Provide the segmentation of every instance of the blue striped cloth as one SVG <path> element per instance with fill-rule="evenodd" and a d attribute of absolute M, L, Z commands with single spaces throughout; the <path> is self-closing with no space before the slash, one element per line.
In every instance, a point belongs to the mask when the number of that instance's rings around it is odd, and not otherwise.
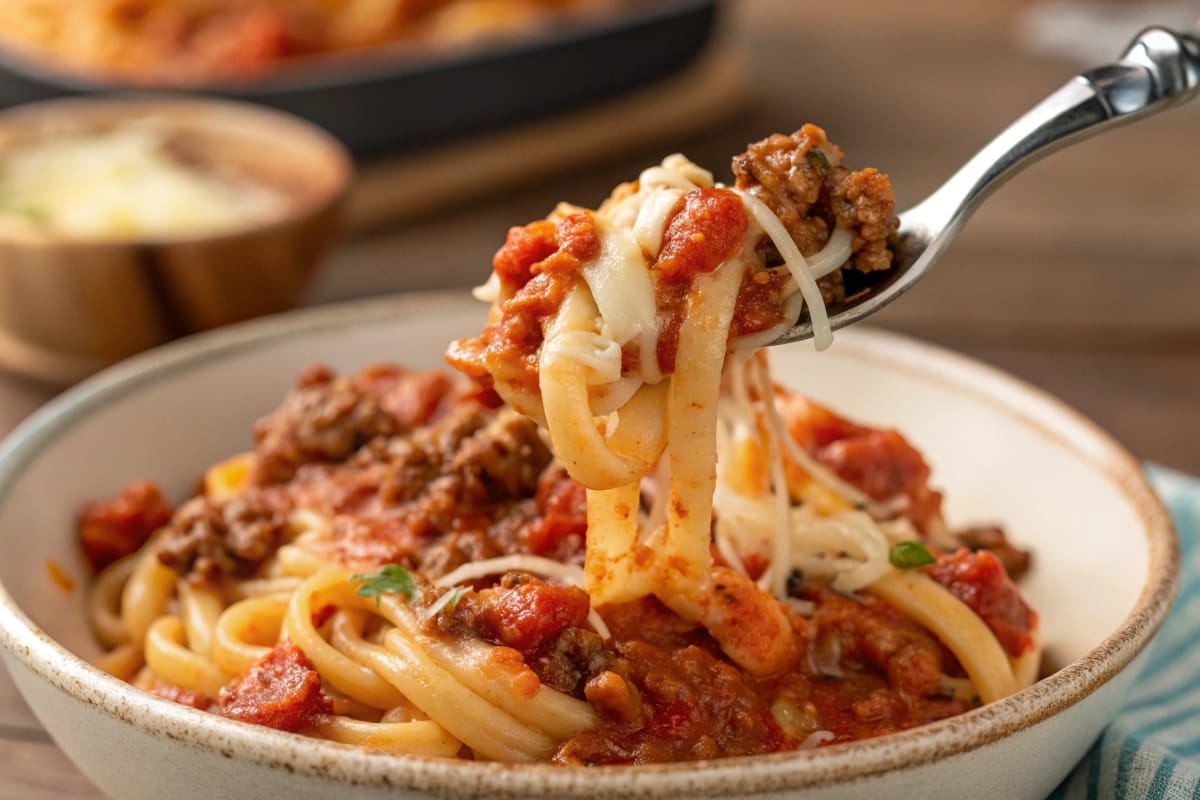
<path fill-rule="evenodd" d="M 1114 722 L 1108 727 L 1091 751 L 1051 797 L 1055 800 L 1075 800 L 1101 798 L 1172 800 L 1200 800 L 1200 480 L 1152 466 L 1148 473 L 1175 520 L 1182 548 L 1182 583 L 1178 599 L 1150 650 L 1148 663 Z"/>

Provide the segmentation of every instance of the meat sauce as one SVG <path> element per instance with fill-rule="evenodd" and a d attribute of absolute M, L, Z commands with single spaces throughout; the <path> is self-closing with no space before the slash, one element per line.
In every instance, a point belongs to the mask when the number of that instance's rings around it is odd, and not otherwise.
<path fill-rule="evenodd" d="M 684 194 L 672 210 L 663 233 L 663 241 L 658 257 L 650 269 L 656 283 L 655 291 L 659 332 L 656 353 L 660 369 L 666 374 L 674 373 L 679 334 L 692 282 L 696 276 L 711 273 L 742 248 L 748 227 L 748 219 L 741 199 L 732 191 L 716 188 L 706 188 Z"/>
<path fill-rule="evenodd" d="M 992 631 L 1011 656 L 1018 656 L 1033 645 L 1031 631 L 1036 621 L 1036 614 L 1028 607 L 1011 581 L 999 557 L 988 551 L 971 552 L 964 548 L 951 555 L 939 557 L 938 562 L 927 569 L 928 574 L 979 615 Z"/>
<path fill-rule="evenodd" d="M 431 580 L 465 562 L 514 553 L 544 555 L 566 563 L 581 563 L 586 531 L 586 494 L 552 458 L 532 422 L 508 410 L 488 408 L 475 388 L 435 375 L 375 366 L 347 379 L 319 369 L 303 375 L 293 395 L 257 426 L 256 460 L 285 466 L 261 472 L 231 501 L 188 500 L 164 525 L 160 557 L 191 580 L 203 582 L 248 573 L 247 558 L 259 563 L 283 541 L 278 520 L 291 508 L 314 508 L 332 517 L 333 531 L 321 554 L 357 570 L 398 563 Z M 600 714 L 601 724 L 564 741 L 553 759 L 570 764 L 640 763 L 762 753 L 879 735 L 960 713 L 970 707 L 940 684 L 940 675 L 963 675 L 953 656 L 928 632 L 876 598 L 848 598 L 817 585 L 798 583 L 792 594 L 814 610 L 806 617 L 789 610 L 797 656 L 793 669 L 763 678 L 752 678 L 729 661 L 704 629 L 684 621 L 653 599 L 596 609 L 615 635 L 607 643 L 587 625 L 588 597 L 581 591 L 517 572 L 494 582 L 484 581 L 426 624 L 438 636 L 482 638 L 519 655 L 542 683 L 591 702 Z M 924 515 L 941 497 L 928 486 L 928 467 L 897 434 L 856 425 L 812 404 L 787 405 L 787 417 L 797 441 L 862 489 L 882 498 L 902 491 Z M 161 697 L 289 731 L 309 727 L 331 708 L 316 673 L 301 651 L 284 642 L 214 699 L 172 687 L 157 687 Z M 964 550 L 940 556 L 926 571 L 982 616 L 1011 654 L 1024 652 L 1035 619 L 992 552 Z M 80 531 L 129 529 L 133 540 L 144 538 L 146 521 L 162 522 L 166 502 L 152 486 L 140 484 L 84 512 Z"/>
<path fill-rule="evenodd" d="M 741 198 L 729 190 L 717 188 L 704 188 L 683 195 L 672 210 L 665 228 L 660 252 L 652 268 L 661 280 L 673 282 L 688 282 L 697 275 L 710 273 L 742 248 L 748 227 L 748 220 Z"/>
<path fill-rule="evenodd" d="M 842 302 L 859 291 L 865 275 L 890 269 L 893 260 L 888 241 L 898 226 L 893 193 L 887 176 L 870 167 L 856 172 L 843 166 L 841 149 L 829 142 L 823 129 L 810 124 L 790 135 L 777 134 L 751 145 L 732 161 L 737 190 L 770 208 L 805 257 L 821 252 L 837 228 L 851 233 L 850 253 L 846 262 L 817 281 L 825 303 Z M 769 329 L 784 322 L 784 297 L 795 288 L 775 244 L 764 234 L 749 242 L 750 220 L 743 197 L 727 187 L 702 187 L 683 193 L 667 216 L 657 256 L 644 252 L 653 283 L 657 322 L 656 358 L 663 374 L 674 373 L 679 332 L 693 281 L 750 247 L 750 263 L 739 292 L 729 335 L 733 339 Z M 455 367 L 486 383 L 499 379 L 533 397 L 537 392 L 537 358 L 546 321 L 552 319 L 580 278 L 579 269 L 600 252 L 594 216 L 584 210 L 555 221 L 542 220 L 511 229 L 492 263 L 501 291 L 494 317 L 480 336 L 454 342 L 447 357 Z M 622 365 L 627 372 L 642 362 L 637 340 L 623 344 Z M 631 183 L 613 194 L 637 190 Z"/>
<path fill-rule="evenodd" d="M 930 470 L 920 453 L 895 430 L 860 426 L 798 395 L 785 398 L 785 417 L 790 435 L 812 456 L 842 479 L 859 489 L 876 501 L 884 502 L 902 498 L 906 501 L 905 514 L 919 531 L 928 534 L 932 525 L 941 517 L 942 495 L 929 485 Z"/>
<path fill-rule="evenodd" d="M 538 353 L 543 341 L 542 320 L 553 317 L 577 281 L 582 264 L 599 254 L 600 242 L 592 217 L 585 212 L 567 216 L 556 224 L 545 220 L 510 229 L 505 243 L 493 258 L 493 269 L 505 295 L 500 320 L 487 325 L 479 337 L 454 341 L 448 350 L 447 359 L 453 366 L 485 384 L 491 380 L 487 366 L 501 364 L 511 373 L 508 377 L 531 392 L 536 392 L 538 383 Z"/>

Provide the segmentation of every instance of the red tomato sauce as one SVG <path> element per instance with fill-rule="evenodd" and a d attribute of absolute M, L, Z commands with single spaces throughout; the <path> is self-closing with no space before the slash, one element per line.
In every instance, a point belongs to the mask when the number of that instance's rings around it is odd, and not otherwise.
<path fill-rule="evenodd" d="M 299 648 L 289 642 L 278 643 L 267 656 L 222 690 L 220 698 L 220 710 L 223 715 L 233 719 L 287 731 L 297 731 L 314 724 L 318 717 L 332 712 L 332 705 L 322 691 L 320 677 L 309 660 Z"/>
<path fill-rule="evenodd" d="M 783 321 L 783 292 L 792 275 L 784 268 L 752 270 L 748 272 L 739 291 L 730 333 L 731 339 L 765 330 Z"/>
<path fill-rule="evenodd" d="M 658 257 L 652 268 L 663 281 L 688 282 L 697 275 L 711 273 L 743 247 L 748 227 L 748 218 L 741 198 L 729 189 L 705 188 L 686 193 L 680 198 L 668 219 Z"/>
<path fill-rule="evenodd" d="M 1019 656 L 1034 644 L 1031 633 L 1036 621 L 1036 615 L 1024 601 L 1015 585 L 1009 578 L 1000 560 L 992 552 L 961 549 L 953 554 L 939 556 L 937 563 L 927 568 L 927 573 L 980 616 L 1011 656 Z"/>
<path fill-rule="evenodd" d="M 941 516 L 942 495 L 929 485 L 930 469 L 919 452 L 896 430 L 866 427 L 854 423 L 811 401 L 801 399 L 790 403 L 784 414 L 789 432 L 816 460 L 847 482 L 880 503 L 904 496 L 908 503 L 905 514 L 922 533 L 927 533 L 931 524 Z"/>
<path fill-rule="evenodd" d="M 591 214 L 581 213 L 568 216 L 556 224 L 544 220 L 510 230 L 506 242 L 493 259 L 493 267 L 507 299 L 502 302 L 499 319 L 487 325 L 479 337 L 456 340 L 447 351 L 447 361 L 456 368 L 489 385 L 491 378 L 488 365 L 503 364 L 508 372 L 506 377 L 533 395 L 538 391 L 538 352 L 544 339 L 543 322 L 554 317 L 578 279 L 582 264 L 599 254 L 600 242 Z"/>
<path fill-rule="evenodd" d="M 171 517 L 173 509 L 154 484 L 143 481 L 129 484 L 116 497 L 91 503 L 83 510 L 78 523 L 79 537 L 84 554 L 94 573 L 98 572 L 110 564 L 137 551 L 148 538 Z"/>
<path fill-rule="evenodd" d="M 510 575 L 497 587 L 466 596 L 451 613 L 453 618 L 444 624 L 460 632 L 466 631 L 492 642 L 512 648 L 526 655 L 532 655 L 569 628 L 581 628 L 585 625 L 589 607 L 588 595 L 576 587 L 555 585 L 539 580 Z"/>

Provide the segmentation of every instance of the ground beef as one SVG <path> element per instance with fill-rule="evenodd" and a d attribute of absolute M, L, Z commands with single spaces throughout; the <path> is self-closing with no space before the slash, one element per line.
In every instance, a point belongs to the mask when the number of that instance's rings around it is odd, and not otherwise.
<path fill-rule="evenodd" d="M 200 580 L 214 581 L 222 575 L 245 577 L 254 573 L 260 565 L 270 557 L 284 540 L 285 532 L 283 514 L 268 506 L 255 494 L 246 494 L 220 503 L 205 497 L 196 497 L 181 506 L 166 527 L 158 553 L 159 561 L 184 575 Z"/>
<path fill-rule="evenodd" d="M 463 564 L 481 561 L 502 556 L 503 552 L 485 530 L 461 530 L 448 533 L 440 537 L 436 542 L 425 547 L 413 556 L 416 568 L 420 573 L 435 579 L 450 572 Z"/>
<path fill-rule="evenodd" d="M 351 469 L 376 463 L 386 465 L 386 471 L 379 489 L 380 502 L 386 506 L 394 506 L 432 495 L 438 480 L 449 475 L 449 466 L 459 450 L 469 438 L 485 427 L 494 412 L 472 405 L 463 405 L 456 408 L 434 425 L 418 429 L 407 435 L 375 440 L 356 457 Z M 435 493 L 447 496 L 442 502 L 435 501 L 432 505 L 451 507 L 459 500 L 457 495 L 463 480 L 444 481 Z"/>
<path fill-rule="evenodd" d="M 533 422 L 509 410 L 492 410 L 473 400 L 459 398 L 434 422 L 406 434 L 372 439 L 342 465 L 314 464 L 302 466 L 287 488 L 291 501 L 300 506 L 317 509 L 334 517 L 334 537 L 317 545 L 337 562 L 357 567 L 380 563 L 402 563 L 436 578 L 463 563 L 521 551 L 529 528 L 538 522 L 538 511 L 533 496 L 552 457 Z"/>
<path fill-rule="evenodd" d="M 593 631 L 577 627 L 564 629 L 544 651 L 533 655 L 529 660 L 529 664 L 542 682 L 555 689 L 576 696 L 581 696 L 594 677 L 608 670 L 612 658 L 605 648 L 603 639 Z"/>
<path fill-rule="evenodd" d="M 535 423 L 511 410 L 493 411 L 479 406 L 468 405 L 459 407 L 433 426 L 420 429 L 408 436 L 379 441 L 361 460 L 371 459 L 386 462 L 391 467 L 379 491 L 384 504 L 399 504 L 424 495 L 431 512 L 444 516 L 465 505 L 476 506 L 505 500 L 532 496 L 541 472 L 551 460 L 550 451 L 540 438 Z"/>
<path fill-rule="evenodd" d="M 888 177 L 872 168 L 854 172 L 842 166 L 843 153 L 829 141 L 821 128 L 809 123 L 791 135 L 776 134 L 749 146 L 746 152 L 734 158 L 733 167 L 737 188 L 748 192 L 765 203 L 780 219 L 804 255 L 815 255 L 827 243 L 834 227 L 844 227 L 853 234 L 851 258 L 843 267 L 820 281 L 821 289 L 827 303 L 842 301 L 851 293 L 843 269 L 864 273 L 889 269 L 893 260 L 887 242 L 898 226 L 894 198 Z M 780 263 L 777 253 L 767 252 L 768 263 Z"/>
<path fill-rule="evenodd" d="M 941 684 L 941 674 L 962 674 L 951 653 L 927 630 L 886 603 L 870 597 L 850 599 L 820 586 L 803 586 L 799 596 L 816 603 L 816 612 L 801 625 L 801 639 L 805 646 L 804 668 L 808 680 L 786 675 L 780 679 L 779 696 L 789 698 L 801 708 L 808 708 L 820 728 L 834 733 L 836 741 L 848 741 L 913 727 L 966 711 L 972 703 L 947 696 Z"/>
<path fill-rule="evenodd" d="M 255 479 L 258 484 L 283 483 L 292 478 L 301 465 L 312 462 L 336 462 L 344 459 L 372 438 L 400 433 L 401 427 L 397 419 L 383 409 L 378 398 L 362 388 L 350 377 L 337 377 L 328 368 L 311 367 L 301 375 L 294 389 L 275 412 L 255 424 L 256 459 Z"/>
<path fill-rule="evenodd" d="M 887 676 L 889 685 L 914 697 L 933 695 L 941 691 L 940 676 L 951 669 L 953 661 L 934 636 L 917 623 L 903 616 L 884 603 L 871 599 L 848 599 L 826 588 L 802 592 L 803 597 L 817 603 L 817 611 L 808 623 L 806 640 L 808 666 L 817 676 L 840 677 L 842 670 L 875 667 Z"/>
<path fill-rule="evenodd" d="M 751 681 L 735 667 L 708 648 L 697 646 L 670 649 L 639 640 L 618 643 L 615 669 L 599 673 L 589 685 L 587 695 L 606 722 L 596 728 L 576 734 L 563 742 L 552 759 L 558 764 L 581 764 L 646 763 L 703 759 L 768 752 L 779 748 L 782 737 Z"/>
<path fill-rule="evenodd" d="M 489 497 L 495 495 L 506 498 L 527 497 L 535 491 L 540 474 L 552 458 L 550 450 L 542 440 L 533 421 L 513 411 L 505 409 L 497 413 L 487 425 L 464 441 L 449 463 L 449 472 L 460 476 L 465 483 L 481 487 Z"/>

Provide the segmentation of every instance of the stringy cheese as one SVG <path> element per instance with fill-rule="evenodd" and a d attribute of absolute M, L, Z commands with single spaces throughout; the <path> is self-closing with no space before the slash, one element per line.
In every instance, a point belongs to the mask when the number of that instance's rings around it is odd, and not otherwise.
<path fill-rule="evenodd" d="M 827 349 L 832 343 L 832 330 L 816 279 L 806 260 L 780 220 L 764 203 L 746 192 L 737 190 L 754 219 L 772 241 L 808 304 L 814 343 L 818 352 Z"/>
<path fill-rule="evenodd" d="M 774 402 L 773 387 L 764 361 L 748 357 L 752 351 L 774 340 L 792 326 L 807 306 L 817 349 L 825 349 L 833 337 L 816 280 L 844 265 L 851 256 L 852 234 L 836 228 L 821 251 L 805 259 L 776 215 L 761 200 L 735 189 L 751 219 L 744 246 L 718 270 L 740 275 L 755 262 L 754 244 L 764 233 L 777 248 L 792 278 L 784 288 L 784 320 L 772 328 L 729 342 L 734 355 L 727 373 L 731 391 L 718 400 L 718 478 L 713 496 L 716 547 L 725 562 L 745 574 L 744 556 L 755 552 L 771 564 L 758 583 L 777 597 L 786 598 L 788 577 L 794 570 L 829 578 L 839 591 L 857 591 L 887 570 L 888 535 L 877 521 L 893 518 L 907 506 L 903 496 L 881 504 L 831 472 L 802 449 L 790 435 Z M 591 412 L 607 436 L 620 428 L 620 411 L 643 388 L 663 381 L 657 358 L 658 318 L 650 265 L 660 252 L 671 213 L 684 193 L 714 186 L 712 175 L 677 153 L 641 173 L 634 191 L 618 192 L 593 215 L 600 244 L 599 254 L 581 269 L 587 292 L 572 292 L 546 330 L 539 370 L 553 372 L 557 365 L 576 364 L 584 369 Z M 856 511 L 824 518 L 793 504 L 785 473 L 788 463 L 798 467 Z M 443 578 L 438 585 L 451 585 L 509 569 L 524 569 L 574 583 L 582 580 L 581 574 L 563 572 L 561 566 L 515 557 L 466 566 Z M 761 442 L 768 485 L 761 492 L 742 494 L 729 470 L 737 462 L 732 451 L 750 440 Z M 661 466 L 654 469 L 658 481 L 649 480 L 651 507 L 636 519 L 640 531 L 661 531 L 668 520 L 667 475 Z M 635 342 L 641 355 L 634 369 L 622 374 L 622 350 Z M 493 302 L 500 296 L 495 275 L 475 295 Z M 550 218 L 560 219 L 580 209 L 564 204 Z"/>

